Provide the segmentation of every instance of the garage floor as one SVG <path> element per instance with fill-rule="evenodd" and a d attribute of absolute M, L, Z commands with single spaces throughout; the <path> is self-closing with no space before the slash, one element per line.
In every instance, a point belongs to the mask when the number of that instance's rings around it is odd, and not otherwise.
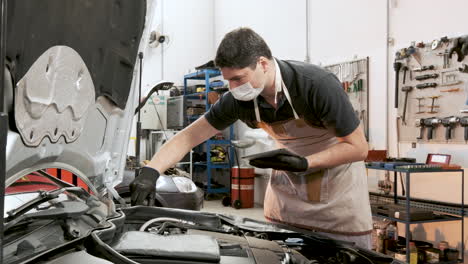
<path fill-rule="evenodd" d="M 214 213 L 219 213 L 231 215 L 235 215 L 253 219 L 262 221 L 266 221 L 263 214 L 263 208 L 257 205 L 254 208 L 236 209 L 232 207 L 226 207 L 222 205 L 222 200 L 205 200 L 204 203 L 204 207 L 200 210 L 202 211 Z"/>

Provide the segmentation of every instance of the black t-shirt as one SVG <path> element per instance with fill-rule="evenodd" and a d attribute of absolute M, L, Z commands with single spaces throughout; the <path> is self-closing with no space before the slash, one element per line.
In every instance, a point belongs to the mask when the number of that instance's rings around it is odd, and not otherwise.
<path fill-rule="evenodd" d="M 341 83 L 334 74 L 318 66 L 296 61 L 287 61 L 277 60 L 280 67 L 281 74 L 284 82 L 290 94 L 293 106 L 299 116 L 305 119 L 308 124 L 312 126 L 330 129 L 334 129 L 336 136 L 341 137 L 347 136 L 359 126 L 360 122 L 355 113 L 347 95 L 344 90 Z M 204 116 L 212 126 L 219 130 L 223 130 L 236 121 L 241 120 L 252 128 L 257 128 L 257 122 L 256 120 L 253 101 L 240 101 L 235 99 L 230 92 L 226 92 L 210 109 Z M 261 121 L 269 123 L 295 118 L 290 104 L 283 95 L 279 97 L 278 105 L 278 109 L 275 109 L 266 102 L 261 95 L 258 98 Z"/>

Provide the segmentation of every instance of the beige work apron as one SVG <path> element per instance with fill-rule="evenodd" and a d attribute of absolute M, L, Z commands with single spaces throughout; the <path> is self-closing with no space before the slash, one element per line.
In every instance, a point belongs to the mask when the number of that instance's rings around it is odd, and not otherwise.
<path fill-rule="evenodd" d="M 264 214 L 268 220 L 317 231 L 348 236 L 358 236 L 370 234 L 372 229 L 372 221 L 364 162 L 360 161 L 325 169 L 311 169 L 302 173 L 297 173 L 273 170 L 266 192 L 264 203 Z M 261 121 L 257 99 L 254 100 L 256 118 L 258 127 L 264 129 L 276 142 L 278 147 L 285 148 L 296 154 L 304 157 L 324 150 L 338 143 L 337 139 L 333 130 L 310 126 L 296 114 L 286 87 L 282 82 L 284 93 L 292 108 L 295 117 L 289 120 L 268 124 Z"/>

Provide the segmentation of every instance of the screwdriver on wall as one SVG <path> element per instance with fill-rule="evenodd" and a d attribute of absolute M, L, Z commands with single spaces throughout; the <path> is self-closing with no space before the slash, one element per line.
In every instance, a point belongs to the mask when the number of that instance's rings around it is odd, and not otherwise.
<path fill-rule="evenodd" d="M 413 89 L 413 87 L 411 86 L 405 86 L 403 87 L 402 88 L 402 92 L 405 92 L 405 96 L 403 110 L 402 123 L 406 125 L 406 120 L 405 122 L 407 106 L 408 95 Z"/>
<path fill-rule="evenodd" d="M 410 69 L 406 66 L 403 66 L 402 68 L 403 74 L 403 83 L 404 85 L 406 81 L 406 77 L 407 71 Z"/>
<path fill-rule="evenodd" d="M 439 74 L 435 74 L 437 73 L 433 74 L 428 74 L 417 76 L 414 78 L 419 81 L 430 79 L 435 79 L 439 77 Z"/>
<path fill-rule="evenodd" d="M 402 63 L 398 62 L 394 62 L 395 77 L 395 100 L 394 104 L 395 108 L 398 108 L 398 98 L 399 88 L 398 90 L 399 84 L 399 73 L 402 67 Z"/>

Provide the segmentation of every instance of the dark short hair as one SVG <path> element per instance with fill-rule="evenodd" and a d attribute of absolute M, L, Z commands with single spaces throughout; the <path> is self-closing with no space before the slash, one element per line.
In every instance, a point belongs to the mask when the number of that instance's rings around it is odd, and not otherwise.
<path fill-rule="evenodd" d="M 271 51 L 264 39 L 250 28 L 241 27 L 226 34 L 220 44 L 217 50 L 215 61 L 216 66 L 221 68 L 225 67 L 236 68 L 244 68 L 249 66 L 255 68 L 257 60 L 261 56 L 272 59 Z"/>

